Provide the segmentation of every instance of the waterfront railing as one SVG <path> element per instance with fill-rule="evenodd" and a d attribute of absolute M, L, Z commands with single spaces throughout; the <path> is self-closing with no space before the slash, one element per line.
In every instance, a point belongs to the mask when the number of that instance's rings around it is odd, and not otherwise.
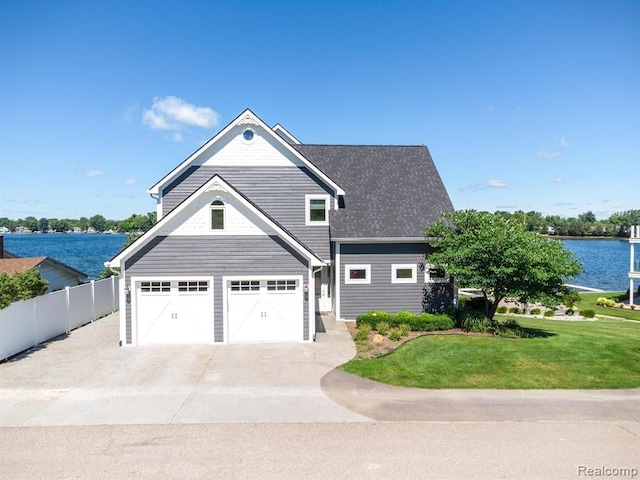
<path fill-rule="evenodd" d="M 119 301 L 118 294 L 119 277 L 113 277 L 63 289 L 27 300 L 15 302 L 0 311 L 0 361 L 36 346 L 46 341 L 69 332 L 77 328 L 118 310 Z"/>

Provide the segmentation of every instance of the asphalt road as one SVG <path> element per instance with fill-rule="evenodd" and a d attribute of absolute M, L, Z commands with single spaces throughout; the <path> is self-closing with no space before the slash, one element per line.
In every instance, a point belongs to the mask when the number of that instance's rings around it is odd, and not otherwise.
<path fill-rule="evenodd" d="M 487 422 L 299 423 L 222 424 L 40 427 L 0 428 L 0 478 L 14 480 L 39 478 L 60 479 L 115 479 L 130 478 L 147 479 L 404 479 L 531 479 L 628 478 L 640 477 L 640 423 L 636 422 Z M 618 475 L 586 475 L 604 467 Z"/>

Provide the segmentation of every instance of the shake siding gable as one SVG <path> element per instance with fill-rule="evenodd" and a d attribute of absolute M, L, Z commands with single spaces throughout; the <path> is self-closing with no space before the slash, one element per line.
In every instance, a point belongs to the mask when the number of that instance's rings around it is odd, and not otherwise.
<path fill-rule="evenodd" d="M 433 290 L 434 284 L 425 283 L 424 271 L 425 255 L 431 252 L 429 245 L 424 243 L 409 243 L 405 244 L 340 244 L 340 265 L 339 270 L 340 292 L 340 315 L 343 320 L 354 320 L 358 315 L 370 310 L 384 310 L 393 314 L 401 310 L 408 310 L 416 314 L 421 313 L 424 309 L 423 301 L 426 293 Z M 417 269 L 417 283 L 391 283 L 392 264 L 415 264 Z M 359 284 L 345 283 L 345 266 L 350 264 L 357 265 L 370 265 L 371 282 L 367 284 Z M 451 288 L 448 284 L 444 289 L 449 295 Z M 436 289 L 443 290 L 443 284 L 435 285 Z"/>
<path fill-rule="evenodd" d="M 147 277 L 214 276 L 214 341 L 219 342 L 224 341 L 223 296 L 226 292 L 226 286 L 222 284 L 222 276 L 245 276 L 252 278 L 267 275 L 302 275 L 306 283 L 308 276 L 308 262 L 277 236 L 183 236 L 157 236 L 129 259 L 125 263 L 127 285 L 134 291 L 134 286 L 130 284 L 130 278 L 143 276 Z M 309 340 L 309 315 L 308 304 L 305 300 L 303 308 L 303 330 L 304 340 Z M 131 343 L 132 339 L 131 304 L 126 305 L 126 342 Z"/>

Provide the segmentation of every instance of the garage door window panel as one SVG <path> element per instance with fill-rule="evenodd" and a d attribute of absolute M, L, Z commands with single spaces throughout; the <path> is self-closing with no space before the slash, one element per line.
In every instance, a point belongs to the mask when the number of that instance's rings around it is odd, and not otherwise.
<path fill-rule="evenodd" d="M 148 281 L 146 282 L 141 282 L 140 287 L 140 291 L 143 293 L 169 293 L 171 290 L 171 282 L 167 281 Z"/>
<path fill-rule="evenodd" d="M 231 292 L 235 293 L 250 292 L 255 292 L 260 290 L 260 280 L 248 280 L 246 281 L 230 281 L 230 288 Z"/>

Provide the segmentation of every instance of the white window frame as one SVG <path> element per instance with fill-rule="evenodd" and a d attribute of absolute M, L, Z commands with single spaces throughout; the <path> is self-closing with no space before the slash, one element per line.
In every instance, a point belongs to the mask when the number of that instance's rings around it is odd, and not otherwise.
<path fill-rule="evenodd" d="M 371 264 L 346 264 L 345 267 L 345 284 L 371 284 Z M 362 279 L 351 279 L 349 274 L 350 270 L 365 270 L 366 274 L 366 278 Z"/>
<path fill-rule="evenodd" d="M 425 264 L 424 274 L 425 276 L 425 283 L 449 283 L 449 276 L 447 276 L 445 271 L 445 277 L 439 277 L 431 278 L 430 274 L 429 273 L 430 268 L 436 268 L 439 266 L 432 264 Z"/>
<path fill-rule="evenodd" d="M 219 201 L 223 203 L 223 205 L 215 205 L 209 204 L 209 228 L 210 232 L 217 233 L 221 233 L 226 231 L 227 225 L 226 203 L 220 199 L 215 199 L 211 202 Z M 222 211 L 223 219 L 223 229 L 213 229 L 213 211 Z"/>
<path fill-rule="evenodd" d="M 328 225 L 329 221 L 330 199 L 330 195 L 318 195 L 306 194 L 305 197 L 305 225 Z M 310 219 L 311 205 L 311 200 L 324 200 L 325 204 L 325 221 L 313 221 Z"/>
<path fill-rule="evenodd" d="M 395 284 L 404 283 L 417 283 L 417 264 L 392 264 L 391 269 L 391 283 Z M 410 269 L 412 273 L 411 278 L 397 278 L 397 269 Z"/>

